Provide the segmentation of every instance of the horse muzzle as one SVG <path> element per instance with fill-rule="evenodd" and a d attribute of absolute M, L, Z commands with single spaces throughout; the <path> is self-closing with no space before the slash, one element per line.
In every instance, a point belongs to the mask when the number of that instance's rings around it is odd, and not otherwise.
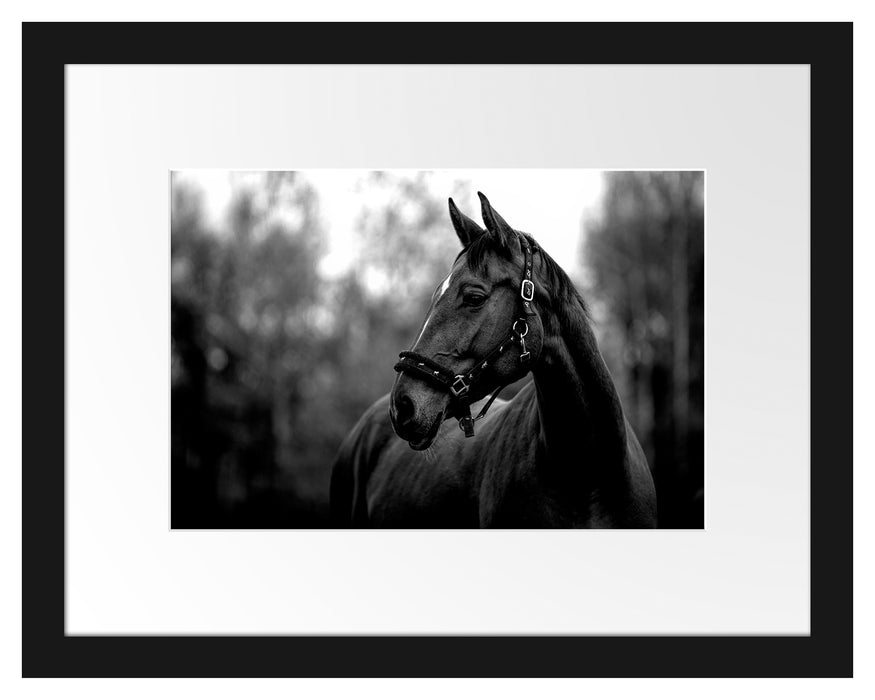
<path fill-rule="evenodd" d="M 399 393 L 390 403 L 389 414 L 393 429 L 398 437 L 408 442 L 411 448 L 415 450 L 423 450 L 428 448 L 432 443 L 445 417 L 446 407 L 432 413 L 430 420 L 422 410 L 418 410 L 413 399 L 407 393 Z"/>

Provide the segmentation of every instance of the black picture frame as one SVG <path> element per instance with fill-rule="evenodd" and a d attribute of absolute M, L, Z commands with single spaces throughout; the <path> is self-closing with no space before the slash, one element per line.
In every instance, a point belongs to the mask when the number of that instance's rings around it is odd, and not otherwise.
<path fill-rule="evenodd" d="M 594 676 L 669 677 L 851 676 L 852 664 L 852 23 L 660 24 L 370 24 L 353 28 L 330 24 L 23 24 L 23 379 L 23 675 L 28 677 L 333 676 L 577 677 Z M 365 63 L 809 64 L 811 85 L 811 636 L 699 636 L 379 637 L 66 636 L 64 624 L 65 354 L 65 65 L 99 63 Z"/>

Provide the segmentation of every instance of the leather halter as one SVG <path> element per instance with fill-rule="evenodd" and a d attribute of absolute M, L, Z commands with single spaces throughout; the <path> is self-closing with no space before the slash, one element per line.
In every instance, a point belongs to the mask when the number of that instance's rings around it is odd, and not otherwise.
<path fill-rule="evenodd" d="M 500 385 L 492 393 L 488 401 L 476 417 L 472 417 L 470 410 L 472 388 L 482 381 L 484 372 L 508 348 L 519 342 L 521 352 L 519 358 L 522 365 L 526 367 L 531 361 L 531 354 L 526 348 L 525 338 L 529 331 L 527 317 L 536 315 L 533 305 L 535 286 L 532 280 L 532 248 L 527 239 L 521 238 L 524 255 L 525 269 L 519 292 L 522 313 L 513 321 L 509 335 L 479 360 L 465 374 L 460 374 L 430 358 L 412 351 L 400 352 L 400 360 L 394 367 L 395 372 L 407 372 L 451 394 L 451 401 L 459 418 L 459 425 L 467 437 L 474 437 L 474 423 L 483 418 L 500 392 L 509 382 Z"/>

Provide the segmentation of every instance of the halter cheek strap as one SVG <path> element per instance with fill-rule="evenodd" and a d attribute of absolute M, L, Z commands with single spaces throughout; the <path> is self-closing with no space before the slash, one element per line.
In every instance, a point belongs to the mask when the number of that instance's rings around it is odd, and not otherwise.
<path fill-rule="evenodd" d="M 457 374 L 451 369 L 426 356 L 410 351 L 399 353 L 400 361 L 394 366 L 395 372 L 407 372 L 451 394 L 451 400 L 459 416 L 459 425 L 467 437 L 474 436 L 474 423 L 484 417 L 489 408 L 507 383 L 498 386 L 476 417 L 471 417 L 470 408 L 472 388 L 481 383 L 485 372 L 506 349 L 518 343 L 520 347 L 519 362 L 526 367 L 531 361 L 531 353 L 527 350 L 525 339 L 529 331 L 527 317 L 536 316 L 533 304 L 535 286 L 532 277 L 532 249 L 527 240 L 522 239 L 525 267 L 519 295 L 522 314 L 513 321 L 509 335 L 482 358 L 465 374 Z"/>

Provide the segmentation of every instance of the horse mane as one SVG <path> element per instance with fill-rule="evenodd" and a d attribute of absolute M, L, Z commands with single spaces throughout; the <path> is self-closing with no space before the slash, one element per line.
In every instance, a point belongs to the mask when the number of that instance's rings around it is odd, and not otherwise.
<path fill-rule="evenodd" d="M 540 271 L 546 278 L 545 282 L 548 287 L 548 292 L 541 301 L 552 311 L 557 314 L 577 306 L 581 309 L 587 322 L 591 321 L 590 313 L 587 305 L 569 276 L 544 249 L 539 246 L 531 234 L 515 230 L 516 235 L 528 242 L 534 253 L 539 253 L 542 262 Z M 485 273 L 488 254 L 495 254 L 509 261 L 513 261 L 513 253 L 510 247 L 501 243 L 496 236 L 485 234 L 477 238 L 460 252 L 456 259 L 465 253 L 467 264 L 471 270 L 481 274 Z"/>

